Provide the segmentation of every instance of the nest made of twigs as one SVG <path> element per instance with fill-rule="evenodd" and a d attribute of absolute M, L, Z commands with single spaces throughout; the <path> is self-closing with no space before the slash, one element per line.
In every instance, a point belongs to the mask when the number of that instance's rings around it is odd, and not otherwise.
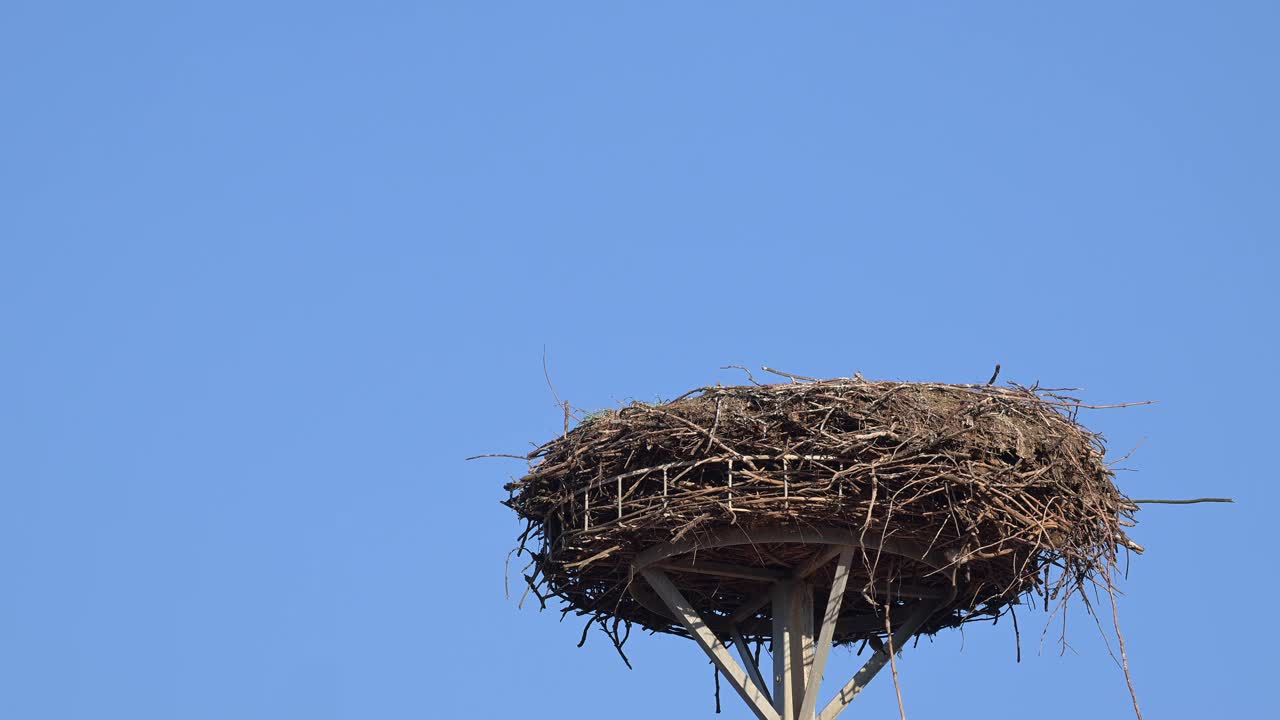
<path fill-rule="evenodd" d="M 930 633 L 977 618 L 997 616 L 1025 598 L 1045 607 L 1058 606 L 1096 581 L 1108 589 L 1118 547 L 1141 549 L 1123 534 L 1134 507 L 1116 487 L 1104 459 L 1104 440 L 1078 423 L 1079 400 L 1041 388 L 865 381 L 861 377 L 789 384 L 701 388 L 661 405 L 639 403 L 589 416 L 575 428 L 530 453 L 531 472 L 509 485 L 508 505 L 528 522 L 519 547 L 533 555 L 526 581 L 539 599 L 561 598 L 567 611 L 591 617 L 620 645 L 619 624 L 684 635 L 670 616 L 637 599 L 632 561 L 645 549 L 671 542 L 693 544 L 731 528 L 749 535 L 767 530 L 833 528 L 865 539 L 847 587 L 836 643 L 846 643 L 883 634 L 883 615 L 917 597 L 946 598 L 921 631 Z M 762 589 L 760 580 L 668 570 L 689 600 L 706 618 L 725 618 Z M 697 553 L 697 562 L 747 566 L 784 574 L 813 559 L 822 548 L 794 542 L 723 546 Z M 767 605 L 740 623 L 743 634 L 758 641 L 768 636 L 770 617 Z M 814 574 L 815 595 L 824 599 L 832 571 Z M 918 554 L 881 552 L 887 542 L 920 549 Z"/>

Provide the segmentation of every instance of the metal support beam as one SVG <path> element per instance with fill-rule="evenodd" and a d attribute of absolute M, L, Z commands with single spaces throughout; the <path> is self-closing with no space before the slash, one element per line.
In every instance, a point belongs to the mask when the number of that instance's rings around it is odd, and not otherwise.
<path fill-rule="evenodd" d="M 654 565 L 654 567 L 681 572 L 686 572 L 766 582 L 773 582 L 787 577 L 787 573 L 767 568 L 760 568 L 714 562 L 702 561 L 685 562 L 674 560 L 667 560 Z"/>
<path fill-rule="evenodd" d="M 728 617 L 728 622 L 735 625 L 752 616 L 762 609 L 764 606 L 769 604 L 772 596 L 772 589 L 758 592 L 751 596 Z"/>
<path fill-rule="evenodd" d="M 818 716 L 818 720 L 834 720 L 852 701 L 889 660 L 887 648 L 882 648 L 873 654 L 862 667 Z M 899 651 L 910 638 L 940 605 L 940 601 L 925 601 L 918 602 L 911 615 L 892 633 L 892 645 L 895 651 Z"/>
<path fill-rule="evenodd" d="M 949 578 L 954 572 L 949 560 L 940 553 L 918 544 L 893 538 L 863 537 L 857 530 L 821 526 L 802 528 L 770 528 L 747 530 L 739 527 L 723 528 L 693 539 L 655 545 L 638 554 L 631 565 L 632 573 L 641 574 L 645 568 L 691 553 L 729 546 L 780 543 L 837 546 L 852 546 L 918 560 L 938 571 L 941 578 Z M 766 590 L 752 596 L 727 618 L 712 616 L 704 618 L 714 631 L 723 634 L 727 633 L 730 626 L 742 623 L 770 602 L 771 592 Z M 630 583 L 630 593 L 639 604 L 660 616 L 669 616 L 665 605 L 652 595 L 644 583 Z M 812 573 L 819 567 L 817 560 L 829 561 L 836 554 L 828 550 L 800 569 L 799 574 Z"/>
<path fill-rule="evenodd" d="M 853 558 L 854 548 L 846 545 L 840 552 L 833 583 L 825 610 L 819 637 L 815 645 L 816 653 L 812 667 L 808 672 L 799 717 L 807 719 L 814 718 L 819 690 L 832 644 L 848 579 Z"/>
<path fill-rule="evenodd" d="M 750 678 L 771 703 L 772 697 L 767 685 L 764 680 L 754 656 L 750 652 L 745 640 L 738 629 L 734 626 L 731 630 L 732 639 L 738 652 L 741 663 L 745 668 Z"/>
<path fill-rule="evenodd" d="M 876 594 L 891 598 L 924 597 L 909 607 L 907 617 L 892 632 L 892 647 L 899 651 L 937 609 L 947 606 L 955 598 L 954 567 L 945 557 L 924 547 L 897 539 L 865 538 L 850 529 L 821 527 L 800 529 L 771 528 L 751 531 L 736 527 L 722 529 L 693 540 L 658 544 L 638 554 L 631 569 L 649 582 L 631 582 L 630 592 L 640 604 L 660 615 L 671 613 L 716 665 L 759 720 L 834 720 L 890 659 L 885 648 L 878 649 L 820 713 L 815 712 L 817 697 L 834 637 L 877 632 L 875 616 L 840 616 L 854 555 L 861 549 L 911 558 L 935 569 L 941 580 L 951 580 L 951 588 L 917 587 L 898 584 Z M 727 618 L 715 612 L 702 616 L 663 571 L 663 567 L 680 572 L 700 572 L 768 583 L 750 596 Z M 740 544 L 795 543 L 828 547 L 789 573 L 773 569 L 676 559 L 694 552 Z M 771 695 L 738 627 L 772 602 L 774 691 Z M 838 556 L 839 560 L 816 644 L 814 637 L 813 586 L 806 579 Z M 720 640 L 730 635 L 743 661 L 740 666 Z M 768 631 L 758 623 L 748 634 Z"/>
<path fill-rule="evenodd" d="M 842 553 L 846 546 L 836 545 L 827 548 L 822 552 L 797 569 L 794 574 L 795 579 L 805 579 L 824 566 L 833 559 Z"/>
<path fill-rule="evenodd" d="M 678 589 L 661 570 L 649 568 L 641 571 L 644 577 L 676 616 L 681 623 L 751 709 L 759 720 L 780 720 L 778 713 L 771 705 L 768 697 L 761 692 L 706 625 L 701 617 Z"/>

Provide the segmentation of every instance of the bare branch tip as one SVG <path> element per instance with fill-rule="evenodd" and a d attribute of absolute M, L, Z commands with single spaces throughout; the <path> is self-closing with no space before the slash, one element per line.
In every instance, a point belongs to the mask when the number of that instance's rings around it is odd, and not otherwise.
<path fill-rule="evenodd" d="M 993 374 L 986 384 L 987 386 L 993 385 L 996 381 L 1000 373 L 1001 369 L 1001 364 L 996 362 Z"/>

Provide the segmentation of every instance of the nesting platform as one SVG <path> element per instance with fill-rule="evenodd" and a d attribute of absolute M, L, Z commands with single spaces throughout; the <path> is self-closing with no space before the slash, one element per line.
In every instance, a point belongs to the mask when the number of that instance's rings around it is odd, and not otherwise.
<path fill-rule="evenodd" d="M 542 598 L 559 597 L 570 611 L 590 616 L 621 646 L 620 624 L 694 637 L 761 719 L 834 717 L 887 659 L 886 645 L 900 648 L 912 636 L 998 615 L 1024 598 L 1061 602 L 1110 570 L 1120 547 L 1139 549 L 1122 531 L 1134 507 L 1114 485 L 1101 438 L 1076 422 L 1077 400 L 1042 388 L 867 381 L 856 378 L 782 384 L 700 388 L 665 404 L 635 404 L 596 414 L 531 454 L 532 471 L 510 485 L 508 505 L 529 523 L 520 543 L 534 556 L 530 587 Z M 821 714 L 815 709 L 816 687 L 829 647 L 861 641 L 880 649 Z M 766 684 L 749 649 L 768 643 L 774 654 L 774 683 Z M 743 665 L 734 663 L 723 646 L 736 645 Z"/>

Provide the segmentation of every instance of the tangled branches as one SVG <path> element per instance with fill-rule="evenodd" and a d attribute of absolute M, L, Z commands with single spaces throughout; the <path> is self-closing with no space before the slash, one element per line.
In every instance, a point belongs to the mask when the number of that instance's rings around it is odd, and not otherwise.
<path fill-rule="evenodd" d="M 947 599 L 921 630 L 930 633 L 975 619 L 996 617 L 1023 600 L 1059 607 L 1094 584 L 1107 590 L 1119 547 L 1142 550 L 1123 533 L 1135 507 L 1116 487 L 1105 462 L 1103 439 L 1077 423 L 1078 400 L 1041 388 L 866 381 L 860 378 L 773 385 L 700 388 L 668 403 L 632 405 L 594 415 L 528 456 L 535 464 L 526 476 L 508 485 L 508 505 L 528 523 L 519 548 L 532 554 L 531 590 L 544 601 L 553 596 L 607 630 L 620 649 L 619 623 L 683 635 L 680 625 L 638 600 L 631 563 L 644 549 L 661 543 L 692 542 L 722 529 L 837 528 L 877 540 L 863 545 L 860 570 L 850 578 L 835 642 L 877 641 L 884 636 L 884 615 L 907 598 L 931 597 Z M 726 618 L 746 606 L 751 616 L 732 618 L 749 642 L 768 638 L 769 608 L 749 608 L 761 587 L 760 579 L 686 572 L 671 567 L 688 599 L 705 618 Z M 785 574 L 813 559 L 816 549 L 797 543 L 758 543 L 697 551 L 697 562 Z M 889 540 L 921 551 L 891 554 L 868 550 Z M 812 579 L 816 587 L 831 583 L 818 572 Z"/>

